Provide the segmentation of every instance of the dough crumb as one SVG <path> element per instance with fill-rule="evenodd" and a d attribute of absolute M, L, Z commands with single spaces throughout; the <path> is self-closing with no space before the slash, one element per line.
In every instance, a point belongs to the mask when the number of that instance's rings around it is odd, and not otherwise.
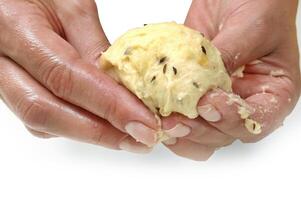
<path fill-rule="evenodd" d="M 251 114 L 251 113 L 246 107 L 240 106 L 238 108 L 238 112 L 240 115 L 242 119 L 247 119 Z"/>
<path fill-rule="evenodd" d="M 240 67 L 233 73 L 232 74 L 233 77 L 243 78 L 244 76 L 244 74 L 245 66 L 242 66 Z"/>
<path fill-rule="evenodd" d="M 229 105 L 233 105 L 234 103 L 238 104 L 237 109 L 238 107 L 238 111 L 237 111 L 241 118 L 242 119 L 244 120 L 244 124 L 247 130 L 252 134 L 259 134 L 262 132 L 262 128 L 261 124 L 249 118 L 255 111 L 255 109 L 246 103 L 240 96 L 233 94 L 228 94 L 228 100 L 226 103 Z"/>
<path fill-rule="evenodd" d="M 275 97 L 274 95 L 270 100 L 271 103 L 278 103 L 278 101 Z"/>
<path fill-rule="evenodd" d="M 210 98 L 214 98 L 220 95 L 217 93 L 211 93 L 210 96 Z"/>
<path fill-rule="evenodd" d="M 237 60 L 238 60 L 241 54 L 242 53 L 239 53 L 235 55 L 234 59 Z"/>
<path fill-rule="evenodd" d="M 272 70 L 270 73 L 271 76 L 276 77 L 282 76 L 286 74 L 285 73 L 284 70 L 280 70 L 282 69 L 278 70 Z"/>
<path fill-rule="evenodd" d="M 262 87 L 261 85 L 262 93 L 265 94 L 267 90 L 268 89 L 271 87 L 268 85 L 263 85 Z"/>
<path fill-rule="evenodd" d="M 249 132 L 255 135 L 258 135 L 262 133 L 262 125 L 259 123 L 251 119 L 246 119 L 245 122 L 245 126 Z"/>
<path fill-rule="evenodd" d="M 246 103 L 240 96 L 232 93 L 228 93 L 228 95 L 227 93 L 228 99 L 226 103 L 228 105 L 233 105 L 235 103 L 239 105 L 241 107 L 243 107 L 251 112 L 251 114 L 255 112 L 254 108 L 253 108 Z"/>
<path fill-rule="evenodd" d="M 251 62 L 247 65 L 255 65 L 263 63 L 263 62 L 259 60 L 256 60 Z"/>

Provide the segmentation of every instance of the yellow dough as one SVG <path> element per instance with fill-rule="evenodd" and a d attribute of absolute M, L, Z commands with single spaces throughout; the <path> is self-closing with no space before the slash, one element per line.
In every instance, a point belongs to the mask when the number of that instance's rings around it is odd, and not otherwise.
<path fill-rule="evenodd" d="M 119 38 L 101 57 L 101 67 L 124 85 L 137 96 L 155 113 L 159 113 L 163 116 L 168 116 L 173 112 L 180 113 L 190 118 L 195 118 L 198 116 L 197 109 L 197 104 L 199 100 L 209 89 L 220 88 L 228 92 L 231 92 L 231 80 L 225 68 L 219 52 L 201 33 L 181 25 L 174 23 L 162 23 L 147 25 L 141 28 L 137 28 L 129 31 Z"/>

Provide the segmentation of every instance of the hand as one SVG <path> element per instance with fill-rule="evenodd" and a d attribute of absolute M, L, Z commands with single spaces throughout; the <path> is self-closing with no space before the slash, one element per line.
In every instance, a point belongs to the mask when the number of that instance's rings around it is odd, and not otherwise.
<path fill-rule="evenodd" d="M 109 43 L 103 31 L 98 18 L 97 9 L 94 1 L 88 0 L 0 0 L 0 95 L 13 112 L 21 119 L 32 133 L 41 137 L 61 136 L 92 143 L 115 149 L 123 149 L 136 152 L 145 152 L 151 150 L 145 145 L 151 145 L 155 143 L 157 124 L 155 117 L 134 95 L 96 68 L 97 61 L 102 52 L 108 47 Z M 137 142 L 132 137 L 142 142 Z"/>
<path fill-rule="evenodd" d="M 165 120 L 164 127 L 168 127 L 181 122 L 191 127 L 191 134 L 182 139 L 167 141 L 167 147 L 178 155 L 197 160 L 207 159 L 217 148 L 230 144 L 236 139 L 246 142 L 255 142 L 263 138 L 281 125 L 286 117 L 293 109 L 300 95 L 300 77 L 298 51 L 296 35 L 296 20 L 297 0 L 288 1 L 278 0 L 194 0 L 189 11 L 186 21 L 186 25 L 205 34 L 220 51 L 225 64 L 230 74 L 234 72 L 242 66 L 246 66 L 242 77 L 232 76 L 234 93 L 239 95 L 243 100 L 237 99 L 231 101 L 228 94 L 220 90 L 212 91 L 200 100 L 198 108 L 201 117 L 193 121 L 177 115 Z M 262 132 L 258 135 L 251 134 L 246 128 L 244 121 L 238 113 L 239 104 L 245 104 L 253 111 L 250 118 L 262 124 Z"/>

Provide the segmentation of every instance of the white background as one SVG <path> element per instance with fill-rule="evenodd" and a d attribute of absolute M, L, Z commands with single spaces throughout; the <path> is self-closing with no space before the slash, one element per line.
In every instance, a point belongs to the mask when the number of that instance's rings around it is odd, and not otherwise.
<path fill-rule="evenodd" d="M 123 152 L 116 152 L 99 147 L 63 139 L 39 140 L 28 134 L 20 121 L 0 102 L 0 199 L 6 200 L 15 199 L 131 199 L 230 199 L 290 199 L 301 199 L 301 101 L 293 113 L 286 121 L 284 126 L 266 139 L 256 144 L 244 145 L 237 142 L 233 146 L 220 150 L 208 162 L 196 162 L 176 157 L 160 146 L 152 153 L 148 155 L 136 155 Z M 100 15 L 105 29 L 111 41 L 128 29 L 151 22 L 172 21 L 183 22 L 190 3 L 189 0 L 176 1 L 172 0 L 102 0 L 100 7 Z M 301 27 L 299 22 L 299 37 L 301 37 Z M 301 17 L 299 13 L 299 21 Z"/>

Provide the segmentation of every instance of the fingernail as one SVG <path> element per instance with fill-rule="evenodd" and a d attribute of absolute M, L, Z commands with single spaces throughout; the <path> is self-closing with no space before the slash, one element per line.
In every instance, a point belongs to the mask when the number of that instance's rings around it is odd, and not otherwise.
<path fill-rule="evenodd" d="M 177 142 L 177 138 L 171 138 L 165 141 L 162 142 L 166 145 L 175 145 Z"/>
<path fill-rule="evenodd" d="M 187 126 L 180 123 L 181 124 L 177 124 L 174 128 L 167 130 L 164 131 L 164 133 L 171 137 L 184 137 L 188 135 L 191 131 L 191 129 Z"/>
<path fill-rule="evenodd" d="M 207 105 L 198 107 L 198 111 L 199 115 L 207 121 L 212 122 L 219 122 L 217 121 L 221 120 L 221 114 L 217 111 L 215 107 L 209 104 Z"/>
<path fill-rule="evenodd" d="M 130 135 L 139 142 L 140 142 L 147 145 L 148 146 L 153 146 L 156 142 L 156 131 L 146 126 L 141 123 L 137 122 L 129 122 L 131 123 L 127 124 L 125 128 L 127 133 Z"/>
<path fill-rule="evenodd" d="M 146 154 L 150 152 L 151 152 L 152 148 L 150 148 L 140 143 L 138 143 L 134 141 L 131 140 L 131 138 L 127 138 L 129 137 L 125 138 L 119 145 L 119 148 L 122 150 L 127 151 L 133 153 L 142 154 Z"/>

